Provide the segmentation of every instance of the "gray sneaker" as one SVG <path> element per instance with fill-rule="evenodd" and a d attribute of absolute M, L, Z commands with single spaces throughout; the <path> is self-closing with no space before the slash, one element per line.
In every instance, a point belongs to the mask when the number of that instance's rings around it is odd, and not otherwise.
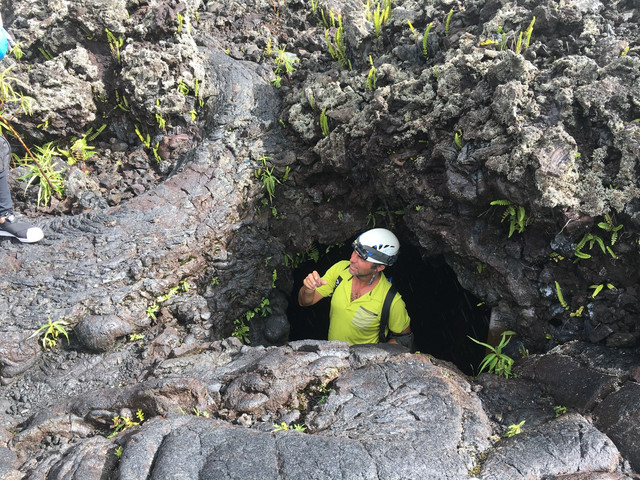
<path fill-rule="evenodd" d="M 0 236 L 4 236 L 13 237 L 24 243 L 34 243 L 40 241 L 44 236 L 43 231 L 39 228 L 23 222 L 16 222 L 14 215 L 9 215 L 3 219 L 5 220 L 0 219 Z"/>

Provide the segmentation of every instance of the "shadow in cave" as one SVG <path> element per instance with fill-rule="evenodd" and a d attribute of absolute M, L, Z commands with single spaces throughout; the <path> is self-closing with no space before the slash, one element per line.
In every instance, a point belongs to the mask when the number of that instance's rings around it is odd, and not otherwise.
<path fill-rule="evenodd" d="M 415 335 L 416 351 L 430 354 L 439 359 L 450 361 L 467 374 L 472 375 L 485 355 L 485 349 L 471 341 L 467 336 L 486 341 L 488 332 L 490 312 L 488 308 L 479 305 L 479 300 L 460 286 L 453 271 L 446 263 L 443 257 L 435 257 L 423 261 L 417 248 L 404 243 L 396 265 L 385 270 L 385 275 L 392 280 L 405 301 L 411 320 L 411 327 Z M 287 313 L 290 324 L 290 340 L 313 339 L 326 340 L 329 326 L 329 300 L 324 300 L 311 307 L 299 307 L 297 300 L 297 295 L 305 276 L 315 269 L 322 275 L 335 262 L 349 258 L 352 251 L 351 244 L 327 250 L 326 246 L 318 245 L 318 262 L 311 260 L 302 263 L 293 271 L 294 285 Z"/>

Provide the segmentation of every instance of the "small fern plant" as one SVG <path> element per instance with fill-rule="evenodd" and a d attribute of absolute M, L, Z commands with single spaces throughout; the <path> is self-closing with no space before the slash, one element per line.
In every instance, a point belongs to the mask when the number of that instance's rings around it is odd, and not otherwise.
<path fill-rule="evenodd" d="M 32 338 L 41 335 L 40 342 L 45 350 L 48 350 L 58 345 L 58 340 L 61 335 L 65 337 L 69 344 L 69 337 L 66 327 L 70 324 L 63 320 L 52 321 L 50 317 L 47 323 L 42 326 L 28 338 Z"/>
<path fill-rule="evenodd" d="M 619 234 L 617 233 L 623 228 L 623 224 L 617 225 L 615 224 L 612 218 L 609 214 L 605 214 L 604 219 L 605 217 L 605 222 L 600 222 L 597 224 L 599 228 L 603 229 L 611 234 L 610 243 L 612 247 L 616 242 Z"/>
<path fill-rule="evenodd" d="M 512 376 L 511 368 L 513 364 L 514 360 L 510 357 L 502 352 L 513 336 L 517 333 L 509 330 L 508 330 L 503 332 L 502 331 L 500 343 L 495 347 L 468 336 L 472 341 L 487 348 L 490 352 L 484 358 L 480 365 L 479 375 L 481 373 L 486 369 L 489 373 L 493 373 L 499 376 L 504 376 L 506 379 Z"/>
<path fill-rule="evenodd" d="M 502 217 L 501 222 L 508 220 L 509 222 L 509 229 L 508 238 L 511 238 L 514 232 L 522 233 L 529 222 L 529 218 L 528 218 L 524 207 L 514 204 L 508 200 L 504 199 L 500 200 L 491 201 L 490 205 L 495 206 L 504 206 L 505 210 Z"/>

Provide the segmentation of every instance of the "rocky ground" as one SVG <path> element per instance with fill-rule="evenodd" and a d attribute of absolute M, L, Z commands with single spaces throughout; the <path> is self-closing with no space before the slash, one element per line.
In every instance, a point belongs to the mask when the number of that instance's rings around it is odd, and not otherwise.
<path fill-rule="evenodd" d="M 38 181 L 27 187 L 24 146 L 8 135 L 17 157 L 10 177 L 17 209 L 43 226 L 46 240 L 32 247 L 5 240 L 0 253 L 0 363 L 2 415 L 0 478 L 472 478 L 630 478 L 639 470 L 638 377 L 638 192 L 636 164 L 640 152 L 639 9 L 634 1 L 512 2 L 392 2 L 390 19 L 376 23 L 377 3 L 368 13 L 364 1 L 134 1 L 18 1 L 1 3 L 3 22 L 23 48 L 22 59 L 5 58 L 15 90 L 34 99 L 30 116 L 8 101 L 2 115 L 34 151 L 52 142 L 54 169 L 61 170 L 65 193 L 38 207 Z M 427 261 L 438 256 L 451 266 L 459 282 L 491 309 L 492 328 L 517 330 L 524 355 L 512 380 L 484 374 L 473 380 L 440 360 L 379 347 L 362 348 L 316 341 L 287 343 L 289 325 L 285 313 L 293 285 L 292 267 L 312 256 L 314 245 L 345 243 L 373 222 L 392 228 Z M 45 351 L 33 333 L 49 320 L 68 322 L 70 338 Z M 94 148 L 65 155 L 81 137 Z M 248 326 L 249 348 L 229 335 L 242 337 L 241 321 Z M 506 431 L 524 420 L 521 433 L 507 439 Z"/>

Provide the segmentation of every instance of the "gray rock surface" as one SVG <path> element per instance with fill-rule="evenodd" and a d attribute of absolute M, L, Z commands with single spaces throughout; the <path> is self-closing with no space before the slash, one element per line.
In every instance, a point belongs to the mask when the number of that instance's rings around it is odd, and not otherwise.
<path fill-rule="evenodd" d="M 551 421 L 545 425 L 536 427 L 517 435 L 517 441 L 515 437 L 501 441 L 502 445 L 489 453 L 481 474 L 481 479 L 509 479 L 544 478 L 549 476 L 583 471 L 614 472 L 619 462 L 619 453 L 613 442 L 578 414 L 570 414 Z"/>
<path fill-rule="evenodd" d="M 638 184 L 635 171 L 640 142 L 639 10 L 633 1 L 521 2 L 478 1 L 393 2 L 391 16 L 378 33 L 360 1 L 279 2 L 223 0 L 215 2 L 16 0 L 0 3 L 4 25 L 22 45 L 23 58 L 5 57 L 18 92 L 35 98 L 31 115 L 7 103 L 2 114 L 30 148 L 49 144 L 64 151 L 83 136 L 95 150 L 87 159 L 53 152 L 68 193 L 38 208 L 38 182 L 28 187 L 28 167 L 14 161 L 9 181 L 17 209 L 42 225 L 46 240 L 30 247 L 4 238 L 0 250 L 0 419 L 0 472 L 4 478 L 575 478 L 631 478 L 638 469 L 638 360 L 633 351 L 639 340 Z M 286 345 L 293 266 L 318 246 L 345 242 L 374 222 L 394 229 L 425 258 L 436 257 L 450 266 L 461 285 L 484 303 L 498 324 L 516 331 L 532 355 L 517 364 L 517 379 L 503 380 L 485 374 L 474 382 L 444 362 L 389 347 L 350 348 L 341 342 L 303 341 Z M 50 319 L 69 321 L 70 340 L 43 351 L 35 331 Z M 325 38 L 336 45 L 337 23 L 330 24 L 331 13 L 342 20 L 348 68 L 332 57 Z M 242 320 L 248 323 L 251 348 L 230 337 Z M 518 37 L 536 17 L 530 44 L 517 50 Z M 493 200 L 524 208 L 524 218 L 514 218 Z M 509 439 L 500 436 L 524 419 L 524 432 Z M 17 157 L 24 157 L 23 143 L 10 136 Z M 567 407 L 569 414 L 554 418 L 557 406 Z M 509 234 L 515 220 L 524 228 Z"/>

